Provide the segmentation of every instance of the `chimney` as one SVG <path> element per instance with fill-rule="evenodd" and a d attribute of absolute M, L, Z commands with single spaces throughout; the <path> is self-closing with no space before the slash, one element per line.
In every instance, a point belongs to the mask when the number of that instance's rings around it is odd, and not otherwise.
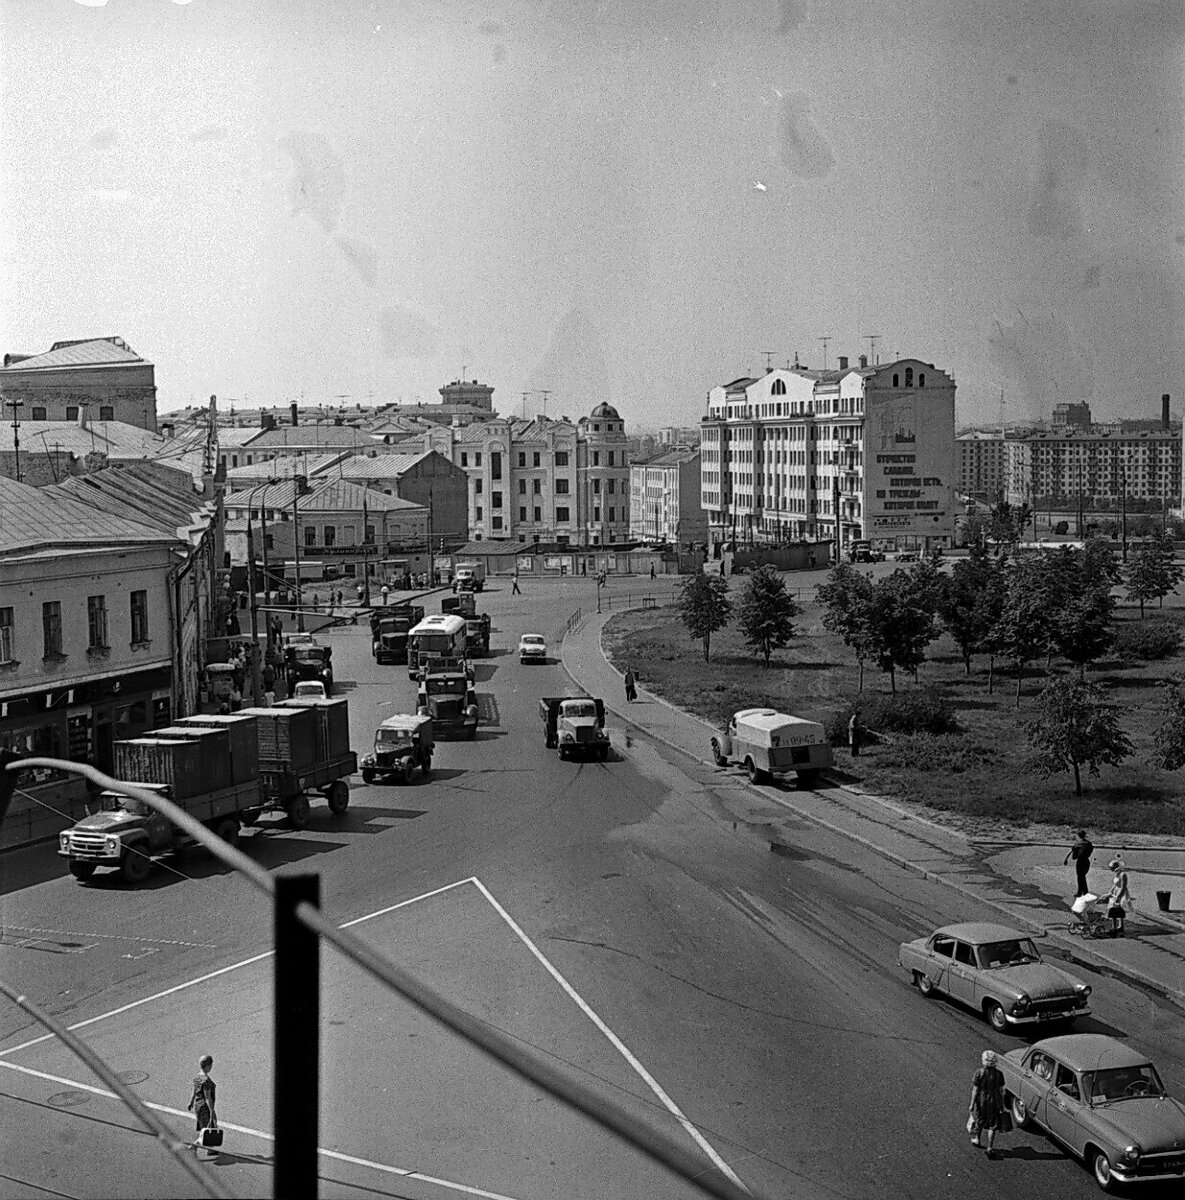
<path fill-rule="evenodd" d="M 273 413 L 263 412 L 261 415 L 261 428 L 265 431 L 269 431 L 275 429 L 275 418 Z"/>
<path fill-rule="evenodd" d="M 164 437 L 171 439 L 175 436 L 175 428 L 173 422 L 164 422 L 161 427 L 161 431 Z"/>
<path fill-rule="evenodd" d="M 1162 409 L 1162 413 L 1161 417 L 1163 430 L 1170 430 L 1170 394 L 1163 394 L 1161 399 Z"/>
<path fill-rule="evenodd" d="M 849 370 L 849 360 L 847 356 L 839 356 L 839 370 L 844 371 Z"/>
<path fill-rule="evenodd" d="M 290 405 L 291 425 L 295 428 L 298 424 L 298 409 L 297 404 L 294 400 Z"/>
<path fill-rule="evenodd" d="M 299 474 L 294 476 L 295 495 L 299 497 L 308 493 L 308 484 L 307 475 Z"/>
<path fill-rule="evenodd" d="M 861 354 L 859 357 L 859 364 L 861 369 L 866 369 L 868 366 L 868 356 L 865 354 Z"/>

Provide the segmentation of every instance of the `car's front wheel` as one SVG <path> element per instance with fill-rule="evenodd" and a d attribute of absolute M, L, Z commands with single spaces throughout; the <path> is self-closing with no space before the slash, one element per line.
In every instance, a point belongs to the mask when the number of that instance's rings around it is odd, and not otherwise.
<path fill-rule="evenodd" d="M 918 971 L 914 971 L 914 978 L 915 985 L 922 996 L 929 997 L 933 995 L 935 991 L 933 983 L 924 972 Z"/>
<path fill-rule="evenodd" d="M 994 1001 L 988 1003 L 985 1008 L 985 1017 L 994 1030 L 998 1032 L 1004 1032 L 1008 1027 L 1006 1015 L 1001 1005 Z"/>
<path fill-rule="evenodd" d="M 728 759 L 721 751 L 720 745 L 714 738 L 711 744 L 711 746 L 714 763 L 718 767 L 722 768 L 728 766 Z"/>
<path fill-rule="evenodd" d="M 1109 1193 L 1115 1191 L 1116 1183 L 1109 1158 L 1105 1153 L 1095 1149 L 1091 1165 L 1096 1182 L 1101 1190 Z"/>
<path fill-rule="evenodd" d="M 1027 1107 L 1024 1102 L 1019 1096 L 1013 1095 L 1010 1101 L 1010 1110 L 1014 1125 L 1018 1129 L 1024 1129 L 1030 1126 L 1030 1119 Z"/>

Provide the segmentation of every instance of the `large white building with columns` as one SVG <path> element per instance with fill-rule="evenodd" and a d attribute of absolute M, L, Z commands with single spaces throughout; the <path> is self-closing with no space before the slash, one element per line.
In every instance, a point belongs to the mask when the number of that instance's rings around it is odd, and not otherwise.
<path fill-rule="evenodd" d="M 814 371 L 801 367 L 772 369 L 759 378 L 744 377 L 711 389 L 701 428 L 701 498 L 712 542 L 773 543 L 800 539 L 837 541 L 842 546 L 861 538 L 884 550 L 924 550 L 953 544 L 956 503 L 955 383 L 951 375 L 914 357 L 870 365 L 864 355 L 854 367 L 841 355 L 837 370 Z"/>

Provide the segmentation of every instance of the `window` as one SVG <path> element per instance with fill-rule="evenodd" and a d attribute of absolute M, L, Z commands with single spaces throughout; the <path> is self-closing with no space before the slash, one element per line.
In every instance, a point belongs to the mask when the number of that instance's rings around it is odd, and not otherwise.
<path fill-rule="evenodd" d="M 527 510 L 525 506 L 519 506 L 519 521 L 524 523 L 527 519 Z"/>
<path fill-rule="evenodd" d="M 9 663 L 14 661 L 15 636 L 14 611 L 13 607 L 2 607 L 0 611 L 0 663 Z"/>
<path fill-rule="evenodd" d="M 467 452 L 462 452 L 460 458 L 461 456 L 461 467 L 468 467 L 468 457 Z"/>
<path fill-rule="evenodd" d="M 899 374 L 894 373 L 892 380 L 892 384 L 894 388 L 899 387 Z"/>
<path fill-rule="evenodd" d="M 146 590 L 135 590 L 130 593 L 131 641 L 133 645 L 137 644 L 146 643 L 150 640 L 148 625 L 148 594 Z"/>
<path fill-rule="evenodd" d="M 555 482 L 555 491 L 557 495 L 565 494 L 569 494 L 569 481 L 566 479 L 557 479 Z"/>
<path fill-rule="evenodd" d="M 324 529 L 324 540 L 323 544 L 327 547 L 335 546 L 336 542 L 336 526 L 326 526 Z"/>
<path fill-rule="evenodd" d="M 532 459 L 532 466 L 537 469 L 541 464 L 541 457 L 539 452 L 533 452 Z"/>
<path fill-rule="evenodd" d="M 304 529 L 304 542 L 306 548 L 310 548 L 316 545 L 316 528 L 310 525 L 306 525 Z"/>
<path fill-rule="evenodd" d="M 36 406 L 32 408 L 32 420 L 39 421 L 43 421 L 47 419 L 47 409 L 43 406 Z"/>
<path fill-rule="evenodd" d="M 104 649 L 108 647 L 107 612 L 104 595 L 88 596 L 87 606 L 88 610 L 88 649 Z"/>
<path fill-rule="evenodd" d="M 502 454 L 499 452 L 491 452 L 490 457 L 490 464 L 491 478 L 499 481 L 502 477 Z"/>
<path fill-rule="evenodd" d="M 593 479 L 593 490 L 594 494 L 599 494 L 601 490 L 601 479 Z"/>
<path fill-rule="evenodd" d="M 105 422 L 110 422 L 114 421 L 114 406 L 100 406 L 100 411 L 99 420 Z"/>
<path fill-rule="evenodd" d="M 480 477 L 475 480 L 475 494 L 478 495 L 482 494 L 483 490 L 483 481 Z"/>
<path fill-rule="evenodd" d="M 476 509 L 475 519 L 478 521 L 483 521 L 483 510 L 481 506 L 477 506 Z"/>
<path fill-rule="evenodd" d="M 913 386 L 913 368 L 905 368 L 905 386 L 908 388 Z"/>
<path fill-rule="evenodd" d="M 918 383 L 919 388 L 925 388 L 925 376 L 924 372 L 919 372 Z"/>
<path fill-rule="evenodd" d="M 533 494 L 538 495 L 541 493 L 541 482 L 538 478 L 533 481 Z"/>
<path fill-rule="evenodd" d="M 774 381 L 771 390 L 771 395 L 786 395 L 786 385 L 784 380 L 779 379 Z"/>
<path fill-rule="evenodd" d="M 569 454 L 565 451 L 557 451 L 555 455 L 555 467 L 565 467 L 569 465 Z"/>
<path fill-rule="evenodd" d="M 474 459 L 474 465 L 477 467 L 481 467 L 482 463 L 482 456 L 481 452 L 475 452 Z"/>
<path fill-rule="evenodd" d="M 503 518 L 500 516 L 494 516 L 492 519 L 492 528 L 495 530 L 501 530 L 503 527 Z"/>
<path fill-rule="evenodd" d="M 1080 1093 L 1077 1078 L 1074 1072 L 1060 1062 L 1057 1066 L 1055 1085 L 1059 1091 L 1076 1100 L 1080 1099 Z"/>
<path fill-rule="evenodd" d="M 593 514 L 593 520 L 595 523 L 599 523 L 601 519 L 601 511 L 600 507 L 594 507 Z"/>
<path fill-rule="evenodd" d="M 962 965 L 976 966 L 973 948 L 968 944 L 960 942 L 956 942 L 954 960 Z"/>
<path fill-rule="evenodd" d="M 526 452 L 518 452 L 518 465 L 521 469 L 526 467 Z"/>
<path fill-rule="evenodd" d="M 611 466 L 615 465 L 615 452 L 611 450 L 608 453 L 608 465 Z"/>
<path fill-rule="evenodd" d="M 556 518 L 557 522 L 568 522 L 570 519 L 568 507 L 560 507 L 556 509 Z"/>
<path fill-rule="evenodd" d="M 953 957 L 954 947 L 955 944 L 953 938 L 945 937 L 935 938 L 932 944 L 932 949 L 935 954 L 939 956 L 949 958 Z"/>
<path fill-rule="evenodd" d="M 533 507 L 533 521 L 537 522 L 541 521 L 541 509 L 538 507 Z"/>
<path fill-rule="evenodd" d="M 526 494 L 526 480 L 520 479 L 518 482 L 518 492 L 521 496 Z"/>
<path fill-rule="evenodd" d="M 77 421 L 79 414 L 79 407 L 75 405 L 66 406 L 66 421 Z"/>
<path fill-rule="evenodd" d="M 60 657 L 63 653 L 62 627 L 61 614 L 61 602 L 55 601 L 42 603 L 43 617 L 43 654 L 45 658 Z"/>
<path fill-rule="evenodd" d="M 491 494 L 491 507 L 495 509 L 502 509 L 503 493 L 500 491 L 496 491 Z"/>
<path fill-rule="evenodd" d="M 614 523 L 616 519 L 615 512 L 615 508 L 611 506 L 608 511 L 609 514 L 608 519 L 610 523 Z"/>
<path fill-rule="evenodd" d="M 376 531 L 376 527 L 372 524 L 368 524 L 365 526 L 364 537 L 364 542 L 368 545 L 372 545 L 375 543 Z"/>
<path fill-rule="evenodd" d="M 607 482 L 607 489 L 608 493 L 613 494 L 615 491 L 615 480 L 611 477 Z"/>
<path fill-rule="evenodd" d="M 600 465 L 600 451 L 593 451 L 593 467 Z"/>

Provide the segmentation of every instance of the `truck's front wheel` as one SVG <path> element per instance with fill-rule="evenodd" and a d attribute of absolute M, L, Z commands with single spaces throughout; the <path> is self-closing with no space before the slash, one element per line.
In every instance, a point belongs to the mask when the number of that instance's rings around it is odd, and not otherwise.
<path fill-rule="evenodd" d="M 91 879 L 95 873 L 96 869 L 96 865 L 92 863 L 82 862 L 71 862 L 69 865 L 70 873 L 78 880 L 83 881 Z"/>
<path fill-rule="evenodd" d="M 231 846 L 235 846 L 238 840 L 240 828 L 240 824 L 237 818 L 228 816 L 220 819 L 213 825 L 213 831 L 217 837 Z"/>
<path fill-rule="evenodd" d="M 149 875 L 151 868 L 151 860 L 137 847 L 128 847 L 123 852 L 120 865 L 120 874 L 126 882 L 134 885 L 143 882 Z"/>

